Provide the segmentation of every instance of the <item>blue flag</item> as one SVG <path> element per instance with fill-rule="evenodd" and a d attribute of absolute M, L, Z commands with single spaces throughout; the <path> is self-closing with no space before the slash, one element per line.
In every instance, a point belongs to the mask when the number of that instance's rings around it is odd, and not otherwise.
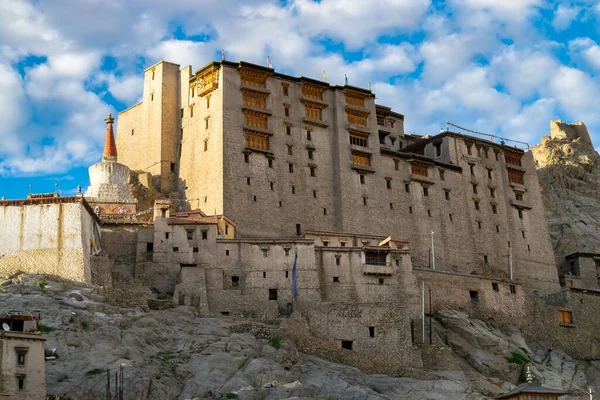
<path fill-rule="evenodd" d="M 294 298 L 297 296 L 297 262 L 298 258 L 297 249 L 295 249 L 295 256 L 293 265 L 292 270 L 292 294 Z"/>

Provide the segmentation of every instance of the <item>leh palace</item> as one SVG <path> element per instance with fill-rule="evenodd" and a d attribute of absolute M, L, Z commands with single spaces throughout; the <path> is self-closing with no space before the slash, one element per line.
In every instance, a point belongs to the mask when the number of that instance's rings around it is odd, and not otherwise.
<path fill-rule="evenodd" d="M 377 103 L 374 92 L 360 87 L 332 85 L 323 80 L 285 75 L 260 65 L 222 60 L 197 69 L 162 61 L 144 70 L 143 100 L 107 120 L 103 159 L 89 168 L 90 186 L 73 197 L 34 193 L 24 200 L 0 200 L 0 270 L 5 277 L 20 273 L 49 275 L 99 288 L 111 304 L 147 309 L 192 308 L 197 316 L 268 321 L 295 320 L 295 340 L 316 340 L 312 353 L 377 373 L 396 375 L 404 368 L 422 368 L 447 361 L 446 354 L 430 342 L 431 330 L 426 314 L 456 309 L 499 327 L 516 325 L 527 339 L 558 347 L 580 359 L 600 359 L 599 320 L 589 316 L 600 310 L 600 248 L 574 247 L 556 254 L 547 220 L 535 149 L 510 140 L 445 129 L 434 135 L 405 134 L 403 112 Z M 568 139 L 594 149 L 584 124 L 563 124 L 551 120 L 551 134 L 542 143 Z M 90 122 L 92 129 L 103 129 L 100 121 Z"/>

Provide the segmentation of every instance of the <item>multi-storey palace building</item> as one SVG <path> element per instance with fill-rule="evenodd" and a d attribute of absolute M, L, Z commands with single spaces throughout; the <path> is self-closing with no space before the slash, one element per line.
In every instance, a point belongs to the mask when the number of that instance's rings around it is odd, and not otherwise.
<path fill-rule="evenodd" d="M 493 277 L 515 276 L 543 290 L 558 289 L 558 279 L 547 229 L 535 166 L 530 153 L 514 147 L 448 131 L 432 136 L 404 135 L 404 116 L 376 103 L 372 91 L 347 85 L 339 86 L 304 77 L 291 77 L 259 65 L 222 61 L 210 63 L 197 71 L 167 62 L 159 62 L 144 71 L 143 101 L 118 114 L 117 142 L 120 162 L 135 170 L 151 172 L 156 186 L 166 193 L 178 191 L 184 193 L 189 208 L 229 217 L 237 226 L 238 238 L 301 236 L 305 231 L 344 232 L 403 237 L 410 241 L 415 265 L 435 265 L 435 269 Z"/>

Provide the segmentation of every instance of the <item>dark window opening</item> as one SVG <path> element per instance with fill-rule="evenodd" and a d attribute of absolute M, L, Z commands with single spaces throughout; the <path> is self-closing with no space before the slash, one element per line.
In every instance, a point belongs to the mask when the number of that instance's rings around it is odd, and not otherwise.
<path fill-rule="evenodd" d="M 146 243 L 146 251 L 150 253 L 151 252 L 153 252 L 153 243 Z"/>
<path fill-rule="evenodd" d="M 492 177 L 492 170 L 488 169 L 487 171 L 488 175 L 488 179 L 490 179 L 491 181 Z"/>
<path fill-rule="evenodd" d="M 316 168 L 314 167 L 310 167 L 310 175 L 311 177 L 315 177 L 316 175 Z"/>
<path fill-rule="evenodd" d="M 499 233 L 500 231 L 500 229 L 499 225 L 496 225 L 496 232 Z"/>
<path fill-rule="evenodd" d="M 244 154 L 244 159 L 245 163 L 249 163 L 249 154 Z"/>
<path fill-rule="evenodd" d="M 263 273 L 263 278 L 266 278 L 267 274 L 264 270 Z"/>
<path fill-rule="evenodd" d="M 179 250 L 179 248 L 177 247 L 173 247 L 173 252 L 178 252 Z"/>
<path fill-rule="evenodd" d="M 442 154 L 442 143 L 440 142 L 433 144 L 435 151 L 435 157 L 440 157 Z"/>
<path fill-rule="evenodd" d="M 365 263 L 369 265 L 372 265 L 385 266 L 386 264 L 387 251 L 366 250 L 368 251 L 365 251 Z"/>
<path fill-rule="evenodd" d="M 392 211 L 394 207 L 393 208 L 393 203 L 389 203 L 389 206 Z"/>
<path fill-rule="evenodd" d="M 289 271 L 285 271 L 285 277 L 288 278 L 289 276 Z"/>
<path fill-rule="evenodd" d="M 273 192 L 274 188 L 274 182 L 270 182 L 270 190 L 272 190 Z"/>
<path fill-rule="evenodd" d="M 239 276 L 231 276 L 231 281 L 232 287 L 239 287 L 239 283 L 240 281 Z"/>
<path fill-rule="evenodd" d="M 289 107 L 285 107 L 284 109 L 284 113 L 286 117 L 289 117 L 290 116 Z"/>
<path fill-rule="evenodd" d="M 384 279 L 383 278 L 379 278 L 378 280 L 378 284 L 381 285 L 385 284 L 384 283 Z"/>
<path fill-rule="evenodd" d="M 369 335 L 371 338 L 375 337 L 375 327 L 369 327 Z"/>
<path fill-rule="evenodd" d="M 286 133 L 287 135 L 291 135 L 291 126 L 286 126 Z"/>
<path fill-rule="evenodd" d="M 165 235 L 165 239 L 169 239 L 169 237 L 170 233 L 168 232 L 166 232 Z"/>
<path fill-rule="evenodd" d="M 453 219 L 453 215 L 451 214 L 449 214 L 449 219 L 452 223 Z"/>
<path fill-rule="evenodd" d="M 523 211 L 520 209 L 518 209 L 518 215 L 520 219 L 523 219 Z"/>
<path fill-rule="evenodd" d="M 315 190 L 313 190 L 313 197 L 316 198 L 317 198 L 317 191 Z"/>
<path fill-rule="evenodd" d="M 352 350 L 353 346 L 353 341 L 347 340 L 341 340 L 341 348 L 344 349 L 348 350 Z"/>
<path fill-rule="evenodd" d="M 405 191 L 406 193 L 410 193 L 410 185 L 409 183 L 405 183 Z"/>
<path fill-rule="evenodd" d="M 366 207 L 367 203 L 367 197 L 363 197 L 363 203 Z"/>
<path fill-rule="evenodd" d="M 516 294 L 516 286 L 514 285 L 509 285 L 511 295 L 512 294 Z"/>
<path fill-rule="evenodd" d="M 247 185 L 251 185 L 251 178 L 249 177 L 247 177 Z"/>
<path fill-rule="evenodd" d="M 492 210 L 493 214 L 497 214 L 497 207 L 496 205 L 492 205 Z"/>
<path fill-rule="evenodd" d="M 478 228 L 478 229 L 482 229 L 482 222 L 480 221 L 476 221 Z"/>
<path fill-rule="evenodd" d="M 476 194 L 478 193 L 477 185 L 475 184 L 473 184 L 472 187 L 473 193 Z"/>
<path fill-rule="evenodd" d="M 428 197 L 429 195 L 429 191 L 427 187 L 423 187 L 423 196 Z"/>
<path fill-rule="evenodd" d="M 498 292 L 499 290 L 499 288 L 498 283 L 492 283 L 492 287 L 493 291 Z"/>
<path fill-rule="evenodd" d="M 495 198 L 495 189 L 490 189 L 490 194 L 491 198 Z"/>
<path fill-rule="evenodd" d="M 479 295 L 478 291 L 472 290 L 470 291 L 469 292 L 470 298 L 473 303 L 477 303 L 479 300 Z"/>
<path fill-rule="evenodd" d="M 519 201 L 523 201 L 523 194 L 516 194 L 516 200 Z"/>
<path fill-rule="evenodd" d="M 391 189 L 392 187 L 391 183 L 392 183 L 390 179 L 386 179 L 386 185 L 387 189 Z"/>
<path fill-rule="evenodd" d="M 185 294 L 183 293 L 179 293 L 179 297 L 178 301 L 179 305 L 185 305 Z"/>
<path fill-rule="evenodd" d="M 337 266 L 339 266 L 340 265 L 341 257 L 340 255 L 335 255 L 336 265 Z"/>
<path fill-rule="evenodd" d="M 327 215 L 327 208 L 323 208 L 323 215 Z"/>
<path fill-rule="evenodd" d="M 484 255 L 484 263 L 487 264 L 488 264 L 488 256 L 486 255 Z"/>
<path fill-rule="evenodd" d="M 445 171 L 443 170 L 439 170 L 440 178 L 441 181 L 445 181 Z"/>
<path fill-rule="evenodd" d="M 292 194 L 295 194 L 295 186 L 292 186 L 291 189 Z"/>
<path fill-rule="evenodd" d="M 289 95 L 289 91 L 287 90 L 289 90 L 288 86 L 283 86 L 283 94 L 284 96 L 288 96 Z"/>
<path fill-rule="evenodd" d="M 470 164 L 469 166 L 470 168 L 470 173 L 473 177 L 475 174 L 474 167 L 475 166 Z"/>
<path fill-rule="evenodd" d="M 189 240 L 193 240 L 194 236 L 194 231 L 195 230 L 190 229 L 186 230 L 187 239 Z"/>
<path fill-rule="evenodd" d="M 480 210 L 479 202 L 476 201 L 474 202 L 475 206 L 475 210 Z"/>
<path fill-rule="evenodd" d="M 170 163 L 170 172 L 175 172 L 175 163 Z"/>
<path fill-rule="evenodd" d="M 17 376 L 18 382 L 18 388 L 19 390 L 23 390 L 24 388 L 24 383 L 25 377 L 23 376 Z"/>
<path fill-rule="evenodd" d="M 198 253 L 199 252 L 199 248 L 197 247 L 193 247 L 193 253 Z"/>
<path fill-rule="evenodd" d="M 227 257 L 228 256 L 230 255 L 230 251 L 228 250 L 225 251 Z"/>
<path fill-rule="evenodd" d="M 450 200 L 450 192 L 449 190 L 445 190 L 445 200 Z"/>
<path fill-rule="evenodd" d="M 294 172 L 294 165 L 293 163 L 289 163 L 288 165 L 289 169 L 289 172 L 292 173 Z"/>
<path fill-rule="evenodd" d="M 412 214 L 413 212 L 413 210 L 412 206 L 409 206 L 409 213 Z"/>
<path fill-rule="evenodd" d="M 310 141 L 312 140 L 312 135 L 310 130 L 307 130 L 306 132 L 307 136 L 307 140 Z"/>
<path fill-rule="evenodd" d="M 315 159 L 314 158 L 314 151 L 312 150 L 308 150 L 308 158 L 311 160 Z"/>
<path fill-rule="evenodd" d="M 366 180 L 365 175 L 360 174 L 359 177 L 360 178 L 360 182 L 361 184 L 365 184 Z"/>
<path fill-rule="evenodd" d="M 269 300 L 277 300 L 278 296 L 278 290 L 276 289 L 269 289 Z"/>
<path fill-rule="evenodd" d="M 335 283 L 339 282 L 339 277 L 335 276 L 333 278 L 333 282 L 337 282 Z"/>
<path fill-rule="evenodd" d="M 429 217 L 433 216 L 432 215 L 431 210 L 428 209 L 427 212 Z"/>
<path fill-rule="evenodd" d="M 222 311 L 221 314 L 223 316 L 229 316 L 230 314 L 230 312 L 228 311 Z"/>
<path fill-rule="evenodd" d="M 208 231 L 202 231 L 202 240 L 207 240 L 208 238 Z"/>

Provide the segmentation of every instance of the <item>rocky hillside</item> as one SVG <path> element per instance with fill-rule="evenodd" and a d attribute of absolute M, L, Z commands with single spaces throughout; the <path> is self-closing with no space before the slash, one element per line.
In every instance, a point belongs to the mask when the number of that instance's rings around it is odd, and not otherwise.
<path fill-rule="evenodd" d="M 559 265 L 563 262 L 565 255 L 575 252 L 600 252 L 600 155 L 595 151 L 587 129 L 583 123 L 567 124 L 558 120 L 550 121 L 550 136 L 543 136 L 541 144 L 534 146 L 532 150 L 538 170 L 538 174 L 543 191 L 548 223 L 555 254 Z"/>
<path fill-rule="evenodd" d="M 424 363 L 428 370 L 420 373 L 421 379 L 366 374 L 355 368 L 334 363 L 300 352 L 286 333 L 286 327 L 229 319 L 198 318 L 191 309 L 183 307 L 162 311 L 147 311 L 113 307 L 95 289 L 44 280 L 47 284 L 38 285 L 42 277 L 21 275 L 12 279 L 0 281 L 0 303 L 4 309 L 42 310 L 43 330 L 48 332 L 47 348 L 57 348 L 58 359 L 46 362 L 48 393 L 78 400 L 105 398 L 106 368 L 114 372 L 124 363 L 125 399 L 221 399 L 225 398 L 256 399 L 316 398 L 329 399 L 489 399 L 492 394 L 509 389 L 522 372 L 522 360 L 529 358 L 535 362 L 534 370 L 546 384 L 571 390 L 587 388 L 587 384 L 600 382 L 600 363 L 575 361 L 558 350 L 529 347 L 516 329 L 500 330 L 455 311 L 443 311 L 433 321 L 433 340 L 436 345 L 423 349 Z M 576 392 L 572 399 L 581 398 L 582 392 Z"/>

